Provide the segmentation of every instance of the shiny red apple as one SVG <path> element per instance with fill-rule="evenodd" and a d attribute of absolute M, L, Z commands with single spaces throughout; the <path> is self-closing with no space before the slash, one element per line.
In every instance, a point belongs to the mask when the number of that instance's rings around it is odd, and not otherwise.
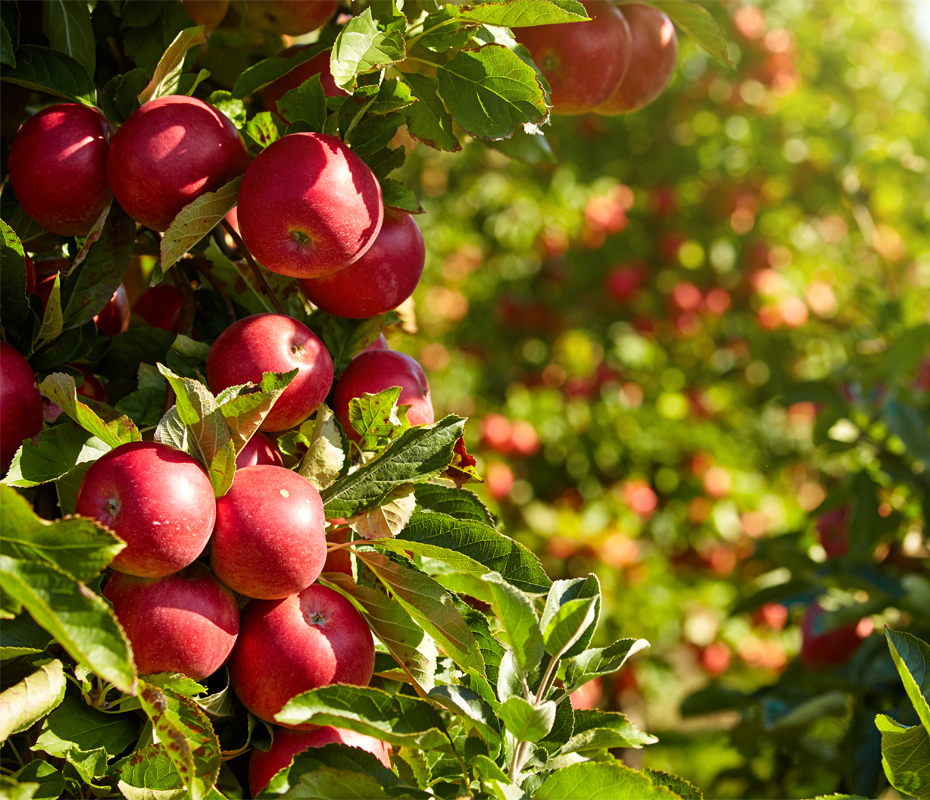
<path fill-rule="evenodd" d="M 43 409 L 41 396 L 36 385 L 36 377 L 27 360 L 10 344 L 0 341 L 0 474 L 5 474 L 21 444 L 42 430 L 43 424 Z"/>

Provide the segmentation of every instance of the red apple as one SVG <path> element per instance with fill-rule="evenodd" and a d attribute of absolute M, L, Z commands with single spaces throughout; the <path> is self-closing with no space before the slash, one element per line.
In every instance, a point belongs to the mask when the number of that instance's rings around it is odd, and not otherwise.
<path fill-rule="evenodd" d="M 147 102 L 129 116 L 113 137 L 107 161 L 107 176 L 116 199 L 131 217 L 145 226 L 160 231 L 165 231 L 182 208 L 203 194 L 214 191 L 245 172 L 249 160 L 244 141 L 231 121 L 216 108 L 198 99 L 182 95 L 169 95 Z"/>
<path fill-rule="evenodd" d="M 97 378 L 84 366 L 77 364 L 68 364 L 70 368 L 80 372 L 83 380 L 81 384 L 75 388 L 78 396 L 105 403 L 109 402 L 106 390 Z M 43 398 L 43 415 L 45 422 L 50 424 L 56 421 L 63 411 L 57 404 Z"/>
<path fill-rule="evenodd" d="M 587 113 L 607 100 L 624 77 L 630 65 L 632 47 L 630 29 L 622 13 L 608 0 L 589 0 L 583 4 L 592 20 L 584 22 L 536 26 L 514 29 L 514 35 L 518 42 L 526 46 L 551 87 L 551 112 L 557 115 L 573 115 Z"/>
<path fill-rule="evenodd" d="M 165 444 L 153 442 L 134 442 L 121 445 L 102 456 L 88 470 L 78 491 L 76 502 L 76 514 L 94 519 L 117 534 L 127 545 L 109 566 L 118 571 L 141 577 L 162 577 L 181 570 L 200 555 L 210 538 L 216 517 L 216 504 L 212 484 L 201 466 L 190 456 Z"/>
<path fill-rule="evenodd" d="M 320 576 L 326 557 L 325 520 L 322 501 L 316 488 L 299 474 L 280 466 L 260 465 L 237 470 L 231 488 L 216 504 L 216 520 L 211 549 L 211 565 L 218 578 L 233 591 L 258 599 L 279 599 L 303 590 Z"/>
<path fill-rule="evenodd" d="M 179 318 L 182 302 L 180 295 L 176 287 L 169 283 L 162 283 L 145 291 L 136 301 L 132 308 L 132 313 L 138 316 L 152 327 L 176 333 L 178 328 Z"/>
<path fill-rule="evenodd" d="M 829 558 L 837 558 L 847 554 L 849 547 L 849 524 L 850 508 L 848 504 L 820 515 L 816 525 L 820 543 Z"/>
<path fill-rule="evenodd" d="M 283 458 L 271 438 L 260 432 L 256 431 L 236 457 L 236 470 L 251 466 L 266 465 L 283 466 Z"/>
<path fill-rule="evenodd" d="M 859 623 L 854 623 L 824 632 L 822 628 L 823 607 L 815 601 L 807 609 L 801 622 L 802 642 L 800 657 L 803 664 L 811 669 L 817 669 L 835 666 L 848 659 L 861 643 L 862 639 L 859 632 Z"/>
<path fill-rule="evenodd" d="M 632 43 L 630 68 L 613 93 L 606 101 L 594 109 L 597 114 L 611 116 L 635 111 L 649 104 L 659 97 L 668 85 L 677 63 L 677 38 L 673 24 L 665 13 L 650 6 L 638 4 L 623 4 L 622 13 L 629 25 Z"/>
<path fill-rule="evenodd" d="M 39 433 L 43 426 L 43 416 L 42 399 L 37 387 L 35 375 L 27 360 L 10 344 L 0 341 L 0 474 L 5 474 L 22 442 Z"/>
<path fill-rule="evenodd" d="M 390 209 L 385 209 L 382 227 L 372 246 L 354 263 L 340 271 L 316 278 L 301 279 L 299 282 L 309 300 L 325 312 L 335 316 L 358 319 L 376 316 L 396 308 L 413 293 L 421 277 L 425 262 L 425 247 L 422 235 L 413 215 Z"/>
<path fill-rule="evenodd" d="M 398 404 L 411 406 L 407 412 L 407 418 L 411 425 L 431 424 L 435 419 L 427 380 L 422 368 L 412 357 L 396 351 L 382 350 L 361 353 L 352 360 L 336 384 L 333 403 L 334 414 L 349 438 L 357 441 L 360 437 L 355 432 L 349 420 L 349 403 L 352 398 L 359 398 L 363 393 L 375 394 L 393 386 L 401 386 L 401 391 Z"/>
<path fill-rule="evenodd" d="M 230 0 L 181 0 L 186 12 L 195 25 L 203 25 L 206 32 L 210 32 L 222 22 L 229 8 Z"/>
<path fill-rule="evenodd" d="M 229 661 L 230 682 L 236 694 L 248 710 L 266 722 L 274 722 L 274 717 L 290 699 L 309 690 L 334 683 L 344 683 L 367 686 L 374 670 L 374 641 L 365 620 L 348 599 L 333 590 L 318 584 L 313 584 L 299 593 L 277 600 L 253 600 L 241 612 L 240 635 Z M 291 727 L 307 729 L 313 726 L 305 724 Z"/>
<path fill-rule="evenodd" d="M 322 573 L 333 572 L 340 572 L 352 577 L 353 573 L 351 552 L 347 548 L 328 550 Z M 342 525 L 326 535 L 328 543 L 337 544 L 347 543 L 349 530 L 344 519 L 330 521 Z"/>
<path fill-rule="evenodd" d="M 641 289 L 646 271 L 645 264 L 637 262 L 632 264 L 615 266 L 607 274 L 605 280 L 605 287 L 609 296 L 616 302 L 620 304 L 626 304 L 636 296 Z"/>
<path fill-rule="evenodd" d="M 258 314 L 238 320 L 221 333 L 211 348 L 206 364 L 209 389 L 216 394 L 229 387 L 250 383 L 260 384 L 264 372 L 280 373 L 298 369 L 298 373 L 277 400 L 260 427 L 266 431 L 282 431 L 302 423 L 328 395 L 333 381 L 333 364 L 331 356 L 319 338 L 300 322 L 288 316 L 275 314 Z"/>
<path fill-rule="evenodd" d="M 245 174 L 238 194 L 238 218 L 243 241 L 256 259 L 273 272 L 297 278 L 315 278 L 345 268 L 360 258 L 372 245 L 381 228 L 384 212 L 380 186 L 375 176 L 359 157 L 335 137 L 316 133 L 294 133 L 276 140 L 254 159 Z"/>
<path fill-rule="evenodd" d="M 592 680 L 584 684 L 578 689 L 570 695 L 569 699 L 573 710 L 592 710 L 597 708 L 603 695 L 601 679 L 597 677 Z"/>
<path fill-rule="evenodd" d="M 349 730 L 329 726 L 313 727 L 304 731 L 297 731 L 274 726 L 272 745 L 268 751 L 264 752 L 257 748 L 253 749 L 249 764 L 249 788 L 252 797 L 256 797 L 265 788 L 276 773 L 289 766 L 295 756 L 309 748 L 323 747 L 328 744 L 339 743 L 364 750 L 374 755 L 389 770 L 391 765 L 388 747 L 385 743 L 375 738 Z"/>
<path fill-rule="evenodd" d="M 362 352 L 369 352 L 379 350 L 389 350 L 390 348 L 383 333 L 379 334 L 378 338 L 365 348 Z"/>
<path fill-rule="evenodd" d="M 64 103 L 43 109 L 24 123 L 13 142 L 9 156 L 9 173 L 12 186 L 23 209 L 33 220 L 54 233 L 66 236 L 81 236 L 87 234 L 112 197 L 106 171 L 109 126 L 105 118 L 95 109 L 82 104 Z"/>
<path fill-rule="evenodd" d="M 319 75 L 323 92 L 327 97 L 348 96 L 346 92 L 337 86 L 330 70 L 331 50 L 326 50 L 304 62 L 277 80 L 265 87 L 263 95 L 263 108 L 267 111 L 276 113 L 283 118 L 277 107 L 277 101 L 289 91 L 298 87 L 314 75 Z M 286 49 L 280 53 L 279 57 L 291 58 L 314 45 L 296 45 Z"/>
<path fill-rule="evenodd" d="M 112 575 L 102 593 L 111 601 L 117 618 L 131 644 L 136 667 L 142 675 L 165 672 L 178 672 L 198 681 L 212 674 L 224 664 L 235 644 L 239 628 L 239 611 L 234 595 L 215 578 L 206 566 L 199 562 L 195 562 L 181 572 L 158 578 L 137 577 L 117 572 Z"/>
<path fill-rule="evenodd" d="M 338 0 L 245 0 L 238 0 L 232 4 L 241 13 L 248 18 L 248 22 L 258 28 L 289 36 L 300 36 L 322 27 L 334 14 L 338 6 Z"/>

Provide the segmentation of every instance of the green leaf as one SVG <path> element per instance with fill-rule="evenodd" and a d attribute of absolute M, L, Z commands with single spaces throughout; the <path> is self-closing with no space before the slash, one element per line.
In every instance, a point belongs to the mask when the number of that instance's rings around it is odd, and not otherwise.
<path fill-rule="evenodd" d="M 427 513 L 431 512 L 443 514 L 460 521 L 473 522 L 493 527 L 494 523 L 493 516 L 485 504 L 471 491 L 464 489 L 458 489 L 437 484 L 417 484 L 415 491 L 418 508 Z"/>
<path fill-rule="evenodd" d="M 508 139 L 484 141 L 485 145 L 501 152 L 513 159 L 532 165 L 555 164 L 557 159 L 543 132 L 529 133 L 521 129 Z"/>
<path fill-rule="evenodd" d="M 272 113 L 263 111 L 255 115 L 249 122 L 246 127 L 246 133 L 248 137 L 263 149 L 281 137 L 278 126 Z"/>
<path fill-rule="evenodd" d="M 112 448 L 73 423 L 67 423 L 44 429 L 40 432 L 37 442 L 28 439 L 17 452 L 3 481 L 5 485 L 26 488 L 57 480 L 72 471 L 75 467 L 88 466 Z"/>
<path fill-rule="evenodd" d="M 689 35 L 705 51 L 731 67 L 735 66 L 729 58 L 726 37 L 715 19 L 705 8 L 689 0 L 645 0 L 645 4 L 653 6 L 666 14 L 676 26 Z"/>
<path fill-rule="evenodd" d="M 381 505 L 347 519 L 349 527 L 366 540 L 373 540 L 396 537 L 408 522 L 415 508 L 416 503 L 412 485 L 402 485 L 389 495 Z"/>
<path fill-rule="evenodd" d="M 185 254 L 213 230 L 236 204 L 239 185 L 242 179 L 240 175 L 215 191 L 203 194 L 182 209 L 162 236 L 160 248 L 161 260 L 156 263 L 153 273 L 153 280 L 161 280 L 164 274 Z"/>
<path fill-rule="evenodd" d="M 620 669 L 628 657 L 649 646 L 647 640 L 622 639 L 605 648 L 589 649 L 569 660 L 566 668 L 565 691 L 569 693 L 573 692 L 595 677 L 612 674 Z"/>
<path fill-rule="evenodd" d="M 908 329 L 888 347 L 881 357 L 881 368 L 889 383 L 897 382 L 900 375 L 912 373 L 919 365 L 921 361 L 930 348 L 930 325 L 925 323 L 912 328 Z"/>
<path fill-rule="evenodd" d="M 138 696 L 143 709 L 152 723 L 155 734 L 177 770 L 182 783 L 193 800 L 200 800 L 208 795 L 216 783 L 220 766 L 220 750 L 219 741 L 208 717 L 191 699 L 169 692 L 163 692 L 155 686 L 142 682 L 140 686 Z"/>
<path fill-rule="evenodd" d="M 173 800 L 184 797 L 187 793 L 177 769 L 164 747 L 159 744 L 149 744 L 132 752 L 129 758 L 121 762 L 118 785 L 119 790 L 127 800 Z"/>
<path fill-rule="evenodd" d="M 63 311 L 63 329 L 68 330 L 78 327 L 92 320 L 110 301 L 118 288 L 131 260 L 137 225 L 114 200 L 111 205 L 99 237 L 86 251 L 86 257 L 81 261 L 80 255 L 64 281 L 63 298 L 67 298 Z"/>
<path fill-rule="evenodd" d="M 109 121 L 115 125 L 121 125 L 139 106 L 138 96 L 147 84 L 147 77 L 144 70 L 138 67 L 125 73 L 115 76 L 108 81 L 102 90 L 100 100 L 101 109 Z"/>
<path fill-rule="evenodd" d="M 544 643 L 539 628 L 539 617 L 529 597 L 507 581 L 499 573 L 493 572 L 482 576 L 481 580 L 488 586 L 488 594 L 481 598 L 490 604 L 495 615 L 498 619 L 505 641 L 512 647 L 518 664 L 523 674 L 528 675 L 536 670 L 544 654 Z"/>
<path fill-rule="evenodd" d="M 561 0 L 557 3 L 546 0 L 511 0 L 507 2 L 490 2 L 463 9 L 458 18 L 484 24 L 511 28 L 577 22 L 589 19 L 582 4 L 571 0 Z"/>
<path fill-rule="evenodd" d="M 442 561 L 462 572 L 478 575 L 497 573 L 507 582 L 525 592 L 535 593 L 546 591 L 551 583 L 536 556 L 524 546 L 486 525 L 465 520 L 459 520 L 437 512 L 417 512 L 396 539 L 374 542 L 377 547 L 397 551 L 406 550 Z"/>
<path fill-rule="evenodd" d="M 438 67 L 439 94 L 455 121 L 473 137 L 485 139 L 502 139 L 510 136 L 525 125 L 538 125 L 549 119 L 544 90 L 534 70 L 504 45 L 488 44 L 476 50 L 461 51 L 446 64 Z"/>
<path fill-rule="evenodd" d="M 322 403 L 318 408 L 314 419 L 304 422 L 300 428 L 300 433 L 307 448 L 297 471 L 321 491 L 332 484 L 339 475 L 345 462 L 345 454 L 343 450 L 343 439 L 333 411 Z"/>
<path fill-rule="evenodd" d="M 525 741 L 536 742 L 545 737 L 552 728 L 556 714 L 556 704 L 551 701 L 544 702 L 537 706 L 530 703 L 520 696 L 511 696 L 501 704 L 498 710 L 498 714 L 506 727 L 518 741 Z"/>
<path fill-rule="evenodd" d="M 12 36 L 4 20 L 0 24 L 0 63 L 12 68 L 16 68 L 15 50 L 17 45 L 13 40 Z"/>
<path fill-rule="evenodd" d="M 403 75 L 402 79 L 409 87 L 413 96 L 419 101 L 404 110 L 407 120 L 408 132 L 414 138 L 433 148 L 453 152 L 461 151 L 461 145 L 453 131 L 453 120 L 438 94 L 439 84 L 437 79 L 414 73 Z"/>
<path fill-rule="evenodd" d="M 568 765 L 551 773 L 533 795 L 534 800 L 563 800 L 568 797 L 574 800 L 669 800 L 678 796 L 666 788 L 654 785 L 647 776 L 616 761 L 590 761 Z"/>
<path fill-rule="evenodd" d="M 311 722 L 315 725 L 331 725 L 356 731 L 379 739 L 396 747 L 404 746 L 448 752 L 452 746 L 444 733 L 445 725 L 438 711 L 427 701 L 401 694 L 391 695 L 378 689 L 340 684 L 334 684 L 306 692 L 290 700 L 276 716 L 276 721 L 292 726 Z"/>
<path fill-rule="evenodd" d="M 382 591 L 358 584 L 350 576 L 337 573 L 324 573 L 321 580 L 354 600 L 364 609 L 366 621 L 374 634 L 403 669 L 416 683 L 425 694 L 434 688 L 437 662 L 437 651 L 434 641 L 413 619 L 408 611 Z"/>
<path fill-rule="evenodd" d="M 79 581 L 88 581 L 99 574 L 125 546 L 114 534 L 86 518 L 76 517 L 61 519 L 51 522 L 42 519 L 35 514 L 26 499 L 8 487 L 0 487 L 0 552 L 9 557 L 29 561 L 42 561 L 60 569 Z"/>
<path fill-rule="evenodd" d="M 347 518 L 378 505 L 401 484 L 422 482 L 442 471 L 453 460 L 455 444 L 462 435 L 465 419 L 451 415 L 431 425 L 413 427 L 406 431 L 374 459 L 354 472 L 338 480 L 321 493 L 327 518 Z"/>
<path fill-rule="evenodd" d="M 384 178 L 380 181 L 384 206 L 415 214 L 425 213 L 414 191 L 404 184 L 388 178 Z"/>
<path fill-rule="evenodd" d="M 561 606 L 551 618 L 543 631 L 543 639 L 546 652 L 554 657 L 562 657 L 591 627 L 596 620 L 600 598 L 594 598 L 570 600 Z"/>
<path fill-rule="evenodd" d="M 398 112 L 393 112 L 388 114 L 367 116 L 351 131 L 348 143 L 355 153 L 365 160 L 387 146 L 393 139 L 398 129 L 403 122 L 403 116 Z"/>
<path fill-rule="evenodd" d="M 61 303 L 61 286 L 62 280 L 61 275 L 56 275 L 49 297 L 46 302 L 41 325 L 33 341 L 33 349 L 37 350 L 46 343 L 54 341 L 61 334 L 63 327 L 63 319 Z"/>
<path fill-rule="evenodd" d="M 930 645 L 909 633 L 901 631 L 893 631 L 886 627 L 886 637 L 893 660 L 904 685 L 907 694 L 926 732 L 930 735 Z"/>
<path fill-rule="evenodd" d="M 346 319 L 326 314 L 320 311 L 315 311 L 307 324 L 322 340 L 333 360 L 335 377 L 337 380 L 353 357 L 357 355 L 378 338 L 385 320 L 385 315 L 359 320 Z"/>
<path fill-rule="evenodd" d="M 489 745 L 500 741 L 500 726 L 494 709 L 477 693 L 463 686 L 452 684 L 444 684 L 436 687 L 430 691 L 427 698 L 454 714 L 464 719 L 469 727 L 475 730 L 483 741 Z"/>
<path fill-rule="evenodd" d="M 39 384 L 40 391 L 50 400 L 59 406 L 65 414 L 107 446 L 114 448 L 124 443 L 142 440 L 141 434 L 129 417 L 121 416 L 106 421 L 98 415 L 89 403 L 78 400 L 74 379 L 69 373 L 52 373 Z M 102 404 L 93 403 L 95 408 L 106 409 Z M 115 411 L 106 416 L 115 417 Z"/>
<path fill-rule="evenodd" d="M 410 87 L 398 78 L 390 78 L 385 80 L 380 84 L 377 95 L 368 107 L 368 113 L 375 114 L 388 114 L 408 107 L 418 101 L 412 94 Z"/>
<path fill-rule="evenodd" d="M 4 592 L 27 609 L 38 624 L 45 628 L 72 657 L 90 667 L 97 674 L 122 691 L 132 694 L 135 690 L 136 681 L 128 643 L 117 623 L 108 604 L 92 592 L 86 586 L 55 566 L 43 562 L 23 561 L 0 554 L 0 570 L 4 583 Z"/>
<path fill-rule="evenodd" d="M 62 796 L 66 788 L 65 777 L 53 765 L 43 760 L 37 759 L 27 763 L 24 767 L 17 771 L 13 776 L 20 784 L 33 783 L 39 787 L 35 795 L 30 796 L 36 800 L 54 800 Z M 16 800 L 11 795 L 10 800 Z"/>
<path fill-rule="evenodd" d="M 483 674 L 484 664 L 474 636 L 455 607 L 452 596 L 429 576 L 415 569 L 401 564 L 382 554 L 365 550 L 355 553 L 375 574 L 389 592 L 421 627 L 430 635 L 450 658 L 463 670 L 474 669 Z"/>
<path fill-rule="evenodd" d="M 187 433 L 181 436 L 184 444 L 183 450 L 188 453 L 204 467 L 210 479 L 217 497 L 222 497 L 232 484 L 235 470 L 235 449 L 222 411 L 213 396 L 205 386 L 198 381 L 179 376 L 163 365 L 158 363 L 158 369 L 175 391 L 177 421 Z M 156 433 L 156 441 L 165 441 L 159 434 L 161 430 Z"/>
<path fill-rule="evenodd" d="M 152 79 L 139 95 L 138 99 L 141 104 L 160 97 L 178 93 L 178 86 L 186 54 L 191 49 L 206 43 L 203 26 L 195 26 L 179 32 L 157 63 Z"/>
<path fill-rule="evenodd" d="M 40 653 L 46 650 L 53 640 L 45 630 L 38 626 L 29 614 L 24 612 L 12 619 L 5 620 L 0 628 L 0 661 L 24 655 Z"/>
<path fill-rule="evenodd" d="M 647 768 L 642 771 L 651 781 L 654 785 L 667 788 L 683 800 L 703 800 L 704 796 L 700 789 L 681 777 L 657 770 Z"/>
<path fill-rule="evenodd" d="M 319 74 L 314 74 L 299 86 L 286 92 L 277 102 L 278 113 L 290 123 L 304 123 L 310 131 L 322 132 L 324 127 L 327 115 L 326 96 L 324 92 Z"/>
<path fill-rule="evenodd" d="M 879 713 L 874 721 L 882 736 L 882 764 L 889 783 L 900 792 L 918 797 L 927 797 L 930 792 L 930 735 L 922 725 L 909 727 L 901 725 L 885 715 Z"/>
<path fill-rule="evenodd" d="M 3 310 L 3 321 L 5 325 L 17 325 L 25 321 L 29 313 L 29 306 L 26 294 L 26 273 L 24 248 L 17 235 L 7 223 L 0 219 L 0 306 Z"/>
<path fill-rule="evenodd" d="M 638 729 L 621 713 L 594 710 L 574 710 L 574 730 L 573 735 L 562 749 L 562 754 L 575 753 L 582 753 L 618 747 L 639 749 L 643 746 L 657 742 L 657 738 Z"/>
<path fill-rule="evenodd" d="M 241 387 L 235 387 L 237 393 L 227 397 L 228 388 L 217 400 L 221 414 L 224 418 L 236 453 L 239 453 L 256 432 L 278 399 L 297 374 L 297 368 L 286 373 L 264 373 L 259 387 L 251 383 Z"/>
<path fill-rule="evenodd" d="M 403 60 L 406 56 L 404 40 L 401 32 L 397 30 L 381 31 L 372 16 L 370 8 L 366 8 L 362 14 L 351 19 L 343 28 L 334 44 L 331 58 L 330 67 L 336 85 L 349 93 L 355 89 L 357 75 L 377 70 Z"/>
<path fill-rule="evenodd" d="M 232 92 L 236 98 L 243 98 L 274 82 L 330 47 L 329 43 L 318 43 L 307 48 L 298 50 L 291 55 L 287 56 L 280 55 L 258 62 L 242 72 L 236 79 Z"/>
<path fill-rule="evenodd" d="M 886 410 L 888 417 L 888 425 L 890 432 L 898 436 L 912 456 L 922 461 L 925 465 L 930 466 L 930 436 L 927 432 L 927 424 L 916 408 L 908 404 L 901 403 L 897 401 L 887 403 Z"/>
<path fill-rule="evenodd" d="M 351 426 L 361 438 L 360 445 L 364 451 L 376 451 L 383 448 L 392 439 L 410 427 L 405 414 L 400 414 L 397 404 L 401 391 L 401 386 L 388 388 L 376 394 L 363 393 L 359 398 L 350 398 L 348 412 Z"/>
<path fill-rule="evenodd" d="M 60 704 L 64 697 L 66 685 L 62 662 L 56 659 L 40 667 L 33 673 L 0 694 L 0 742 L 6 741 L 9 736 L 27 729 L 36 721 L 50 712 Z"/>
<path fill-rule="evenodd" d="M 93 708 L 78 697 L 68 695 L 43 723 L 34 748 L 54 757 L 66 757 L 73 751 L 84 753 L 99 751 L 110 757 L 118 755 L 137 739 L 140 723 L 139 719 L 132 714 L 108 714 Z"/>
<path fill-rule="evenodd" d="M 91 15 L 87 4 L 80 2 L 71 2 L 64 0 L 49 0 L 43 4 L 43 28 L 49 40 L 50 45 L 56 50 L 68 55 L 83 66 L 88 76 L 94 76 L 96 61 L 94 34 L 91 24 Z"/>
<path fill-rule="evenodd" d="M 596 599 L 596 604 L 593 610 L 593 617 L 584 630 L 579 631 L 579 638 L 565 653 L 563 657 L 570 658 L 582 652 L 588 645 L 593 637 L 600 612 L 600 584 L 596 575 L 590 574 L 585 578 L 580 578 L 555 582 L 550 589 L 541 621 L 541 630 L 546 631 L 551 621 L 560 608 L 571 601 L 579 600 Z"/>
<path fill-rule="evenodd" d="M 96 92 L 93 82 L 85 67 L 69 56 L 56 50 L 31 44 L 21 44 L 16 52 L 16 66 L 4 70 L 1 79 L 36 91 L 45 92 L 88 105 L 93 105 Z"/>

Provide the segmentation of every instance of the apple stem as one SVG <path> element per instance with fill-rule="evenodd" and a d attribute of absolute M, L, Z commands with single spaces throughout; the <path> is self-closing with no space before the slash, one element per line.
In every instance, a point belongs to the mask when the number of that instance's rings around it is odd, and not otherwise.
<path fill-rule="evenodd" d="M 352 16 L 356 17 L 360 16 L 361 12 L 361 4 L 360 0 L 351 0 L 351 4 Z"/>
<path fill-rule="evenodd" d="M 284 315 L 285 313 L 284 309 L 277 297 L 274 293 L 261 270 L 239 235 L 235 230 L 229 221 L 224 218 L 222 222 L 223 227 L 231 236 L 237 247 L 244 256 L 251 269 L 258 279 L 260 283 L 262 293 L 266 295 L 271 302 L 278 313 Z"/>
<path fill-rule="evenodd" d="M 351 547 L 358 542 L 353 541 L 349 542 L 337 544 L 331 543 L 327 543 L 327 552 L 330 553 L 342 549 L 346 549 Z"/>

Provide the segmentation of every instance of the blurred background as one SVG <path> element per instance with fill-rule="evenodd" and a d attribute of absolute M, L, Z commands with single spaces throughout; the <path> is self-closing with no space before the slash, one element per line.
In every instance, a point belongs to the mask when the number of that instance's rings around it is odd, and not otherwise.
<path fill-rule="evenodd" d="M 895 798 L 883 775 L 875 713 L 915 724 L 882 634 L 884 624 L 928 638 L 930 618 L 926 516 L 930 506 L 930 101 L 928 95 L 930 5 L 889 0 L 725 2 L 706 4 L 727 32 L 734 69 L 714 60 L 681 35 L 678 68 L 670 88 L 652 106 L 624 117 L 556 117 L 545 131 L 552 151 L 528 144 L 519 162 L 490 146 L 447 156 L 409 141 L 405 178 L 417 187 L 427 213 L 419 218 L 429 252 L 426 273 L 415 295 L 416 336 L 391 341 L 419 359 L 428 372 L 437 412 L 468 415 L 467 441 L 486 482 L 477 489 L 509 534 L 534 549 L 554 579 L 597 573 L 607 599 L 601 645 L 621 636 L 647 638 L 652 646 L 613 680 L 590 686 L 575 702 L 620 711 L 660 738 L 657 745 L 624 754 L 632 764 L 675 772 L 699 785 L 709 797 L 811 797 L 836 791 Z"/>

